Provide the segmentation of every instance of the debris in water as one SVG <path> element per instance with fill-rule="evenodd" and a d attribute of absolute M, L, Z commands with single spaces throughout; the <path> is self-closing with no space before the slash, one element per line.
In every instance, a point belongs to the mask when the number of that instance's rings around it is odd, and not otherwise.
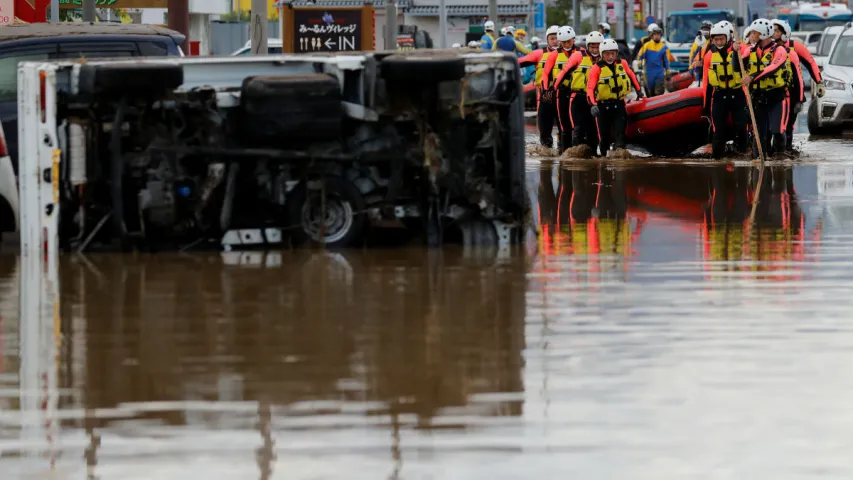
<path fill-rule="evenodd" d="M 561 156 L 561 160 L 578 159 L 585 159 L 592 158 L 595 154 L 594 150 L 590 146 L 585 144 L 582 144 L 566 149 Z"/>
<path fill-rule="evenodd" d="M 528 146 L 527 151 L 528 154 L 541 156 L 546 157 L 555 157 L 559 156 L 558 150 L 541 145 L 535 145 L 531 146 Z"/>
<path fill-rule="evenodd" d="M 628 150 L 623 148 L 619 148 L 608 152 L 607 158 L 624 159 L 631 159 L 636 158 Z"/>

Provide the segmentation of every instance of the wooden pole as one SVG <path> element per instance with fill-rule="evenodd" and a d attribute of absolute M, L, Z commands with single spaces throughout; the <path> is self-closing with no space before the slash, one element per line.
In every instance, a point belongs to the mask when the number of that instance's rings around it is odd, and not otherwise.
<path fill-rule="evenodd" d="M 753 106 L 748 87 L 742 86 L 745 96 L 752 123 L 753 131 L 759 155 L 760 165 L 764 167 L 764 155 L 758 130 Z M 742 57 L 739 48 L 736 53 L 741 71 L 742 76 L 746 74 Z M 733 38 L 736 43 L 738 43 L 736 30 L 733 29 Z"/>

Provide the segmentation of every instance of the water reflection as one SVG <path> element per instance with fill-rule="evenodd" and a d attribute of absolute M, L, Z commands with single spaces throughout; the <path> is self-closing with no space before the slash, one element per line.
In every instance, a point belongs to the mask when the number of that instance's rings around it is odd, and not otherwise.
<path fill-rule="evenodd" d="M 645 165 L 620 166 L 616 164 L 557 165 L 543 162 L 539 172 L 538 203 L 540 227 L 540 249 L 546 254 L 570 254 L 590 257 L 592 267 L 604 262 L 614 263 L 619 257 L 625 261 L 637 253 L 637 243 L 651 214 L 655 226 L 674 221 L 682 231 L 696 231 L 707 270 L 737 271 L 743 269 L 760 271 L 789 270 L 790 266 L 779 262 L 802 261 L 805 257 L 806 220 L 793 181 L 793 166 L 767 167 L 762 176 L 758 168 L 727 165 L 669 165 L 665 166 Z M 758 201 L 754 221 L 749 223 L 754 201 Z M 768 273 L 757 278 L 790 278 Z M 819 237 L 819 225 L 810 235 Z M 627 273 L 627 264 L 618 262 Z"/>
<path fill-rule="evenodd" d="M 178 256 L 71 256 L 61 262 L 62 331 L 40 330 L 41 342 L 65 339 L 54 367 L 57 382 L 48 395 L 58 396 L 65 457 L 73 444 L 93 476 L 102 464 L 118 461 L 132 445 L 136 455 L 179 456 L 198 449 L 223 449 L 226 456 L 254 445 L 260 478 L 272 478 L 278 444 L 293 448 L 288 431 L 382 428 L 388 432 L 386 451 L 401 464 L 400 430 L 467 429 L 483 417 L 517 417 L 522 414 L 522 359 L 526 280 L 525 256 L 499 257 L 496 250 L 449 250 L 427 254 L 421 249 L 347 254 L 300 252 Z M 179 437 L 194 437 L 205 430 L 233 433 L 255 429 L 255 441 L 245 437 L 225 449 L 215 435 L 188 446 Z M 51 368 L 41 362 L 41 372 L 20 370 L 20 390 L 37 390 L 26 381 L 29 374 L 36 383 Z M 18 445 L 21 450 L 44 452 L 44 439 L 58 435 L 41 428 L 42 439 Z M 35 404 L 21 405 L 18 420 L 32 414 L 44 420 L 49 414 Z M 22 351 L 22 358 L 46 358 L 44 348 Z M 7 416 L 0 437 L 14 435 L 9 425 L 17 416 Z M 69 442 L 78 430 L 88 438 Z"/>

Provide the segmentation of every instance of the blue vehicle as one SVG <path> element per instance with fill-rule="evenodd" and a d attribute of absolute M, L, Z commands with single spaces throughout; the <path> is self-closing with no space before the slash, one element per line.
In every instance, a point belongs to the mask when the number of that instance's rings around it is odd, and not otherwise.
<path fill-rule="evenodd" d="M 780 12 L 779 18 L 787 21 L 792 27 L 794 31 L 823 31 L 825 28 L 833 26 L 843 26 L 848 22 L 853 21 L 853 14 L 850 9 L 845 4 L 826 2 L 819 3 L 801 3 L 794 8 L 790 8 L 786 14 Z"/>
<path fill-rule="evenodd" d="M 737 26 L 742 26 L 749 15 L 749 4 L 744 0 L 734 0 L 715 2 L 715 8 L 709 8 L 708 4 L 704 2 L 693 3 L 691 10 L 669 9 L 682 2 L 675 0 L 670 0 L 665 4 L 668 9 L 666 16 L 666 24 L 664 34 L 669 48 L 675 59 L 670 68 L 679 72 L 688 70 L 690 63 L 690 50 L 703 21 L 708 21 L 715 23 L 726 20 Z M 733 8 L 716 8 L 720 6 Z"/>

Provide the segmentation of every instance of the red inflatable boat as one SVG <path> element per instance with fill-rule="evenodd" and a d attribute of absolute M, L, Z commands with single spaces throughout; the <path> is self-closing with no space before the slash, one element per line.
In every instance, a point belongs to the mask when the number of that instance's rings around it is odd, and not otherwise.
<path fill-rule="evenodd" d="M 628 123 L 626 138 L 627 142 L 644 148 L 653 155 L 660 156 L 675 156 L 688 154 L 709 142 L 709 122 L 702 115 L 703 92 L 701 87 L 692 87 L 650 98 L 627 102 Z"/>

